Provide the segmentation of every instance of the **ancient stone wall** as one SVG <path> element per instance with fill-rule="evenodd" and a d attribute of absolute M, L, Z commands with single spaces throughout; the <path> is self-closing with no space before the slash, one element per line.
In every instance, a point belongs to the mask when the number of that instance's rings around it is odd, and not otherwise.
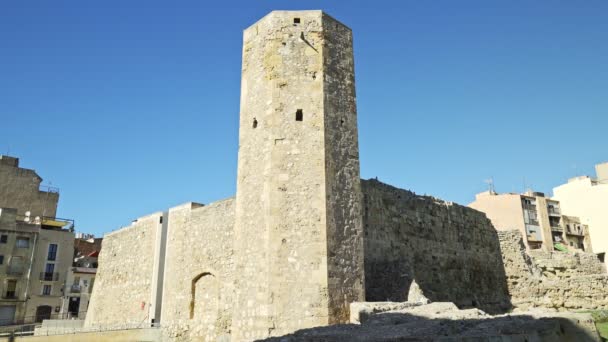
<path fill-rule="evenodd" d="M 411 284 L 414 279 L 426 297 L 433 301 L 450 301 L 462 307 L 475 306 L 490 312 L 502 311 L 509 308 L 506 278 L 504 272 L 497 233 L 484 214 L 470 208 L 399 189 L 375 180 L 365 180 L 362 184 L 364 211 L 366 301 L 405 301 Z"/>
<path fill-rule="evenodd" d="M 152 289 L 155 247 L 157 236 L 157 230 L 160 229 L 162 213 L 156 213 L 139 219 L 130 226 L 108 234 L 104 237 L 99 258 L 99 266 L 85 322 L 85 327 L 98 326 L 109 328 L 134 323 L 149 324 L 151 315 Z"/>
<path fill-rule="evenodd" d="M 602 264 L 593 254 L 585 253 L 554 252 L 550 253 L 537 251 L 527 252 L 523 243 L 521 234 L 517 231 L 504 231 L 499 233 L 502 254 L 508 281 L 509 292 L 511 296 L 512 304 L 520 310 L 536 307 L 556 309 L 561 311 L 566 310 L 595 309 L 608 308 L 608 297 L 605 292 L 608 287 L 608 277 Z"/>
<path fill-rule="evenodd" d="M 206 341 L 216 341 L 229 335 L 231 325 L 234 290 L 233 230 L 234 222 L 234 199 L 231 198 L 204 206 L 188 205 L 172 208 L 169 212 L 169 219 L 162 313 L 161 323 L 165 334 L 172 340 L 189 341 L 201 338 Z"/>

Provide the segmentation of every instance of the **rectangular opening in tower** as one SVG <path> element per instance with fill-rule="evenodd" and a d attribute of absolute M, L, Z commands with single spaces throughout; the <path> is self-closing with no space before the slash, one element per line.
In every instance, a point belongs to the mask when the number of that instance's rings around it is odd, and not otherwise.
<path fill-rule="evenodd" d="M 296 121 L 303 121 L 303 113 L 302 109 L 297 109 L 296 114 Z"/>
<path fill-rule="evenodd" d="M 293 19 L 294 25 L 300 24 L 300 18 L 295 18 Z"/>

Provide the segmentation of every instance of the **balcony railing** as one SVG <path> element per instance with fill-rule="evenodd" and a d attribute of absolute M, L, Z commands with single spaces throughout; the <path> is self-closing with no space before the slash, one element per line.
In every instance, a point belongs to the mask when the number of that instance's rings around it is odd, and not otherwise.
<path fill-rule="evenodd" d="M 551 224 L 551 230 L 554 231 L 563 232 L 564 230 L 562 229 L 564 228 L 559 225 L 555 225 Z"/>
<path fill-rule="evenodd" d="M 2 297 L 2 299 L 18 299 L 18 297 L 16 295 L 15 291 L 7 291 Z"/>
<path fill-rule="evenodd" d="M 25 271 L 26 270 L 22 267 L 18 266 L 9 266 L 6 271 L 7 274 L 16 276 L 23 275 Z"/>
<path fill-rule="evenodd" d="M 583 229 L 579 230 L 573 229 L 569 229 L 565 232 L 570 235 L 584 236 L 584 231 Z"/>
<path fill-rule="evenodd" d="M 523 208 L 523 209 L 536 212 L 536 205 L 528 204 L 522 204 Z"/>
<path fill-rule="evenodd" d="M 552 207 L 548 207 L 548 213 L 551 215 L 560 215 L 560 211 L 559 208 Z"/>
<path fill-rule="evenodd" d="M 41 272 L 40 275 L 40 280 L 45 281 L 57 281 L 59 273 L 55 272 Z"/>
<path fill-rule="evenodd" d="M 70 290 L 71 293 L 80 293 L 81 291 L 81 286 L 76 284 L 72 284 L 74 285 L 71 285 Z"/>

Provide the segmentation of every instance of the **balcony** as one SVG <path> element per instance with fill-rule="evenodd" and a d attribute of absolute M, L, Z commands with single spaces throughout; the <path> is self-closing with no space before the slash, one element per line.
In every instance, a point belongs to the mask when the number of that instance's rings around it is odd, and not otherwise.
<path fill-rule="evenodd" d="M 554 216 L 560 216 L 561 214 L 560 209 L 555 207 L 548 207 L 548 214 Z"/>
<path fill-rule="evenodd" d="M 571 235 L 580 236 L 584 236 L 585 234 L 583 229 L 578 229 L 580 230 L 574 229 L 568 229 L 566 232 L 566 234 Z"/>
<path fill-rule="evenodd" d="M 2 299 L 14 299 L 14 300 L 18 299 L 17 295 L 16 295 L 15 291 L 7 291 L 2 297 Z"/>
<path fill-rule="evenodd" d="M 536 205 L 528 204 L 524 204 L 526 203 L 522 204 L 523 209 L 534 212 L 536 212 Z"/>
<path fill-rule="evenodd" d="M 72 284 L 74 285 L 71 285 L 70 289 L 70 293 L 80 293 L 81 291 L 81 286 L 77 284 Z"/>
<path fill-rule="evenodd" d="M 562 227 L 559 225 L 555 225 L 551 224 L 551 230 L 557 232 L 564 232 L 563 227 Z"/>
<path fill-rule="evenodd" d="M 20 266 L 10 266 L 10 264 L 6 271 L 6 274 L 9 275 L 16 276 L 20 276 L 24 274 L 25 270 L 25 268 Z"/>
<path fill-rule="evenodd" d="M 57 281 L 59 273 L 55 272 L 41 272 L 40 275 L 40 280 L 43 281 Z"/>

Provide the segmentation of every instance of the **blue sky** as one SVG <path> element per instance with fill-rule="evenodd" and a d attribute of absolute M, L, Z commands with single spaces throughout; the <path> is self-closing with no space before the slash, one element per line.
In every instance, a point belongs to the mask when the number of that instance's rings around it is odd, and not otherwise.
<path fill-rule="evenodd" d="M 242 30 L 273 9 L 323 9 L 354 30 L 361 169 L 362 178 L 376 178 L 396 186 L 466 204 L 487 187 L 482 181 L 493 176 L 498 192 L 522 191 L 525 184 L 545 193 L 571 176 L 593 173 L 594 164 L 608 160 L 608 2 L 603 0 L 573 1 L 236 1 L 1 1 L 0 13 L 0 152 L 20 156 L 22 166 L 36 169 L 46 182 L 61 189 L 59 216 L 76 219 L 77 230 L 99 235 L 130 223 L 134 218 L 188 201 L 207 203 L 235 195 Z"/>

